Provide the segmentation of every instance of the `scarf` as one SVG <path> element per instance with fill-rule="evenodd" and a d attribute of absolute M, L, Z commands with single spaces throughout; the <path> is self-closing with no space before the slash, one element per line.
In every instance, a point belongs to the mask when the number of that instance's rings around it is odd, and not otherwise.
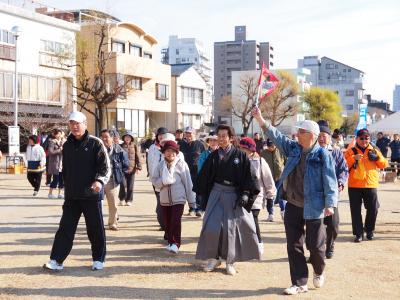
<path fill-rule="evenodd" d="M 165 160 L 164 160 L 161 172 L 162 181 L 163 185 L 170 185 L 174 183 L 176 181 L 174 177 L 175 167 L 180 158 L 176 157 L 176 159 L 170 163 L 169 163 Z"/>

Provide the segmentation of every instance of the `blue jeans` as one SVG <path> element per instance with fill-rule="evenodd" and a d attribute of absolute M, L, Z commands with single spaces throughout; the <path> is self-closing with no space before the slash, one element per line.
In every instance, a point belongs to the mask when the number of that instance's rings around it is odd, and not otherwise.
<path fill-rule="evenodd" d="M 287 201 L 283 199 L 279 199 L 279 206 L 281 211 L 285 211 L 285 208 Z"/>

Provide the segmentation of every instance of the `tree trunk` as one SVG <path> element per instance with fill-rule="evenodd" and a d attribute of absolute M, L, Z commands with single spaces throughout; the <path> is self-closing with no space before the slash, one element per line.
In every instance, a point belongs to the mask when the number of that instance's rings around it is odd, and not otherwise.
<path fill-rule="evenodd" d="M 97 106 L 98 110 L 98 130 L 100 131 L 104 129 L 107 129 L 108 124 L 107 123 L 107 115 L 106 106 L 102 104 L 98 104 Z"/>

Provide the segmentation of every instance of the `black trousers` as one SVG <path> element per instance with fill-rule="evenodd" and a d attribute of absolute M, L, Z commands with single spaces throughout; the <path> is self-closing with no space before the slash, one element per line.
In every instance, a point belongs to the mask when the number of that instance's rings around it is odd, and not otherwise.
<path fill-rule="evenodd" d="M 256 233 L 258 238 L 259 243 L 262 243 L 262 240 L 260 230 L 258 217 L 260 212 L 260 209 L 251 209 L 254 220 L 256 229 Z"/>
<path fill-rule="evenodd" d="M 52 174 L 49 174 L 48 169 L 49 161 L 49 157 L 47 154 L 46 159 L 46 180 L 45 184 L 48 185 L 51 183 L 52 179 Z"/>
<path fill-rule="evenodd" d="M 331 250 L 333 251 L 335 241 L 338 235 L 339 229 L 339 212 L 337 207 L 335 207 L 334 210 L 334 214 L 330 216 L 325 217 L 324 219 L 324 223 L 326 226 L 326 250 L 327 252 Z"/>
<path fill-rule="evenodd" d="M 294 205 L 288 202 L 285 209 L 284 222 L 287 241 L 287 249 L 290 269 L 290 273 L 292 285 L 298 285 L 298 286 L 307 284 L 308 278 L 308 269 L 303 246 L 305 240 L 307 248 L 310 252 L 310 261 L 313 267 L 315 273 L 319 275 L 323 273 L 325 266 L 325 245 L 326 233 L 322 219 L 305 220 L 303 217 L 303 208 Z"/>
<path fill-rule="evenodd" d="M 353 235 L 361 236 L 363 232 L 363 224 L 361 210 L 361 206 L 363 202 L 366 210 L 365 225 L 365 232 L 373 232 L 375 229 L 375 225 L 378 212 L 379 204 L 377 196 L 377 188 L 348 188 L 352 221 Z"/>
<path fill-rule="evenodd" d="M 164 216 L 162 210 L 162 208 L 160 202 L 160 192 L 156 191 L 154 186 L 153 185 L 153 189 L 156 196 L 157 203 L 156 208 L 157 220 L 161 228 L 161 229 L 165 231 L 165 227 Z"/>
<path fill-rule="evenodd" d="M 88 237 L 91 244 L 92 256 L 93 261 L 99 261 L 104 262 L 106 253 L 106 239 L 104 227 L 101 201 L 85 200 L 73 200 L 67 199 L 63 205 L 63 212 L 57 233 L 56 233 L 51 253 L 50 259 L 55 260 L 59 263 L 62 263 L 67 257 L 72 249 L 74 238 L 79 220 L 83 212 Z"/>
<path fill-rule="evenodd" d="M 39 191 L 41 183 L 42 177 L 43 172 L 27 172 L 27 178 L 29 182 L 36 192 Z"/>
<path fill-rule="evenodd" d="M 134 172 L 130 174 L 125 174 L 125 180 L 123 180 L 120 184 L 119 197 L 120 201 L 132 202 L 133 200 L 133 195 L 135 176 L 135 172 Z"/>

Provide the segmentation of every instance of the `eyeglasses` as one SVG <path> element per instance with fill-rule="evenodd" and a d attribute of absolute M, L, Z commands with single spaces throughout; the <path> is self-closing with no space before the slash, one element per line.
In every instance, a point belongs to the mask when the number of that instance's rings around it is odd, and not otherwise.
<path fill-rule="evenodd" d="M 367 140 L 371 139 L 369 138 L 371 137 L 360 137 L 359 139 L 362 141 Z"/>

